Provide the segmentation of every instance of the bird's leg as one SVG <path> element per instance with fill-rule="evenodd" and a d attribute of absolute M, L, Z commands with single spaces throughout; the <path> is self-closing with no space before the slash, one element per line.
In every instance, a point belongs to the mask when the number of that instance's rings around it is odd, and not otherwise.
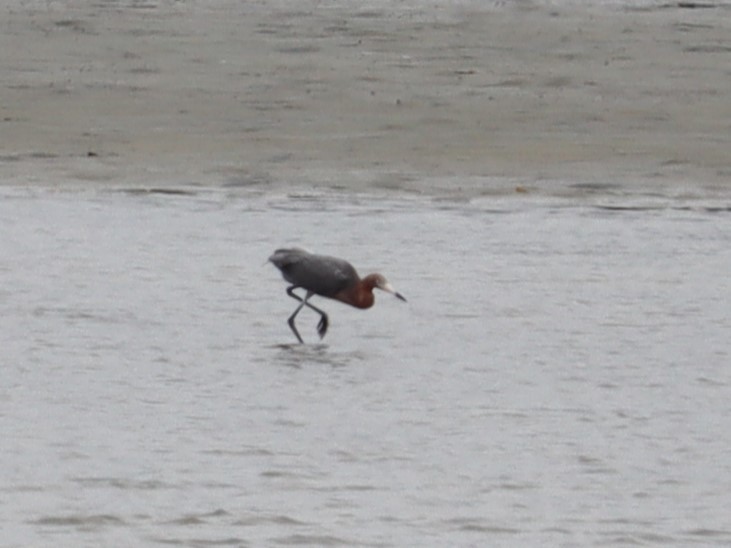
<path fill-rule="evenodd" d="M 320 314 L 320 320 L 317 327 L 317 331 L 321 340 L 325 335 L 329 325 L 329 320 L 327 314 L 322 310 L 316 307 L 308 302 L 306 301 L 313 295 L 309 291 L 303 302 L 303 304 Z"/>
<path fill-rule="evenodd" d="M 300 343 L 303 344 L 304 342 L 299 334 L 294 321 L 296 316 L 304 305 L 304 303 L 301 303 L 292 315 L 288 318 L 288 324 Z"/>
<path fill-rule="evenodd" d="M 288 319 L 288 324 L 300 343 L 303 344 L 305 343 L 299 334 L 294 321 L 296 316 L 300 311 L 306 303 L 306 302 L 293 292 L 296 286 L 292 286 L 287 289 L 287 294 L 299 301 L 300 301 L 300 304 L 294 312 Z"/>
<path fill-rule="evenodd" d="M 293 318 L 299 311 L 305 305 L 318 313 L 321 317 L 317 327 L 317 331 L 321 339 L 324 337 L 329 326 L 329 320 L 327 314 L 322 310 L 309 303 L 308 300 L 314 293 L 308 291 L 304 299 L 295 294 L 294 290 L 298 286 L 290 286 L 287 290 L 288 295 L 302 303 L 300 305 L 290 319 L 291 321 L 290 326 L 298 337 L 302 343 L 302 341 L 293 326 Z"/>

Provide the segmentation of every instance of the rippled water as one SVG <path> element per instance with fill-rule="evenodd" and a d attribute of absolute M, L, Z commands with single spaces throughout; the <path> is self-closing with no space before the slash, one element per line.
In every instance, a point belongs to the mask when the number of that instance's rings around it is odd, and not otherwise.
<path fill-rule="evenodd" d="M 575 196 L 502 195 L 470 200 L 326 193 L 273 194 L 211 189 L 178 194 L 92 190 L 68 192 L 3 188 L 0 197 L 0 337 L 3 377 L 0 387 L 1 467 L 0 525 L 3 546 L 279 546 L 534 546 L 717 545 L 731 543 L 731 437 L 729 280 L 731 225 L 728 205 L 659 198 L 647 203 L 576 190 Z M 308 345 L 298 346 L 285 321 L 294 307 L 277 270 L 265 262 L 273 248 L 294 244 L 351 260 L 362 274 L 378 269 L 410 300 L 406 304 L 382 293 L 366 313 L 320 299 L 332 322 L 327 338 L 317 341 L 317 315 L 303 311 L 297 324 Z"/>

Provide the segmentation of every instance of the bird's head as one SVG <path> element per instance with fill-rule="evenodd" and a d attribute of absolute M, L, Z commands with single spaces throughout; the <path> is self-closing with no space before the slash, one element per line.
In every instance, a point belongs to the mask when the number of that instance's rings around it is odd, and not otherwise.
<path fill-rule="evenodd" d="M 398 292 L 394 288 L 383 275 L 379 274 L 373 274 L 368 277 L 372 279 L 373 287 L 380 289 L 384 291 L 392 294 L 399 299 L 405 302 L 407 300 Z"/>

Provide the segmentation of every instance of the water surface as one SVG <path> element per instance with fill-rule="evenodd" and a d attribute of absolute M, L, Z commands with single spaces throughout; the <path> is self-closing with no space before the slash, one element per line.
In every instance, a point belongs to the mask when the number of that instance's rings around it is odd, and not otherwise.
<path fill-rule="evenodd" d="M 659 197 L 644 200 L 574 187 L 572 195 L 551 196 L 522 193 L 465 200 L 350 193 L 252 193 L 236 189 L 186 189 L 179 193 L 90 189 L 72 192 L 4 187 L 0 201 L 0 343 L 2 347 L 0 524 L 4 545 L 357 546 L 532 546 L 719 545 L 731 542 L 727 511 L 731 504 L 728 266 L 731 262 L 731 217 L 724 202 Z M 306 345 L 298 345 L 285 323 L 294 306 L 276 269 L 265 262 L 273 248 L 294 244 L 350 259 L 362 274 L 380 270 L 409 300 L 408 304 L 381 293 L 374 308 L 364 312 L 330 301 L 317 302 L 330 314 L 332 328 L 323 342 L 316 335 L 317 316 L 304 310 L 297 321 Z"/>

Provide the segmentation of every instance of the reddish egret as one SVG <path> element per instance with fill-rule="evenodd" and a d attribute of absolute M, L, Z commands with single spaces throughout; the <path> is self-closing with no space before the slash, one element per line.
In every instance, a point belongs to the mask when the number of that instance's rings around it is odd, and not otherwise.
<path fill-rule="evenodd" d="M 299 305 L 287 322 L 300 343 L 304 343 L 296 328 L 294 319 L 305 305 L 318 313 L 321 317 L 317 327 L 320 338 L 324 337 L 328 329 L 329 321 L 326 313 L 308 302 L 313 295 L 317 295 L 337 300 L 355 307 L 363 309 L 370 308 L 374 302 L 373 288 L 377 288 L 393 294 L 399 299 L 406 301 L 404 297 L 395 290 L 382 274 L 373 273 L 361 279 L 352 265 L 345 260 L 333 257 L 313 254 L 298 248 L 278 249 L 269 259 L 281 272 L 284 279 L 292 285 L 285 290 L 289 296 L 299 301 Z M 300 287 L 307 292 L 303 298 L 293 292 Z"/>

